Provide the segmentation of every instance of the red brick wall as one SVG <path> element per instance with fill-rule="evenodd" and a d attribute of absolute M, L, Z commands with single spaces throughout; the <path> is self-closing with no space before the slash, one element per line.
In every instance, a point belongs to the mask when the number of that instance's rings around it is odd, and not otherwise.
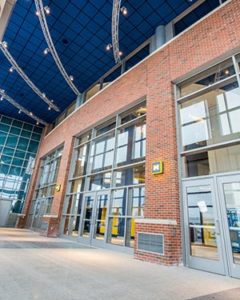
<path fill-rule="evenodd" d="M 147 102 L 147 146 L 146 169 L 146 197 L 144 214 L 147 219 L 171 219 L 177 221 L 177 226 L 170 225 L 136 224 L 136 231 L 152 232 L 165 234 L 165 256 L 160 256 L 138 252 L 135 248 L 135 253 L 137 258 L 153 261 L 169 265 L 179 263 L 181 259 L 180 207 L 179 198 L 177 156 L 175 110 L 172 81 L 201 66 L 240 46 L 240 0 L 232 0 L 232 1 L 170 43 L 119 79 L 96 96 L 67 119 L 43 140 L 38 159 L 62 143 L 64 143 L 63 155 L 57 182 L 65 188 L 66 184 L 72 145 L 72 137 L 89 127 L 129 105 L 142 97 L 146 96 Z M 65 189 L 56 194 L 53 202 L 52 213 L 60 216 Z M 165 171 L 163 175 L 155 176 L 151 175 L 151 167 L 152 161 L 163 160 L 165 165 Z M 27 197 L 26 213 L 32 197 L 34 186 L 32 186 Z M 38 171 L 34 170 L 34 178 Z"/>

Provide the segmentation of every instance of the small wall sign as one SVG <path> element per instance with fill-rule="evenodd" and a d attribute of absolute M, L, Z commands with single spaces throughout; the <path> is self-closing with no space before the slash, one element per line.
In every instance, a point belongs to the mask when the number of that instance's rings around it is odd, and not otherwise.
<path fill-rule="evenodd" d="M 61 184 L 56 184 L 55 189 L 56 192 L 60 192 L 61 188 Z"/>
<path fill-rule="evenodd" d="M 154 175 L 163 174 L 163 165 L 164 167 L 163 161 L 156 161 L 158 162 L 153 162 L 152 165 L 152 174 Z"/>

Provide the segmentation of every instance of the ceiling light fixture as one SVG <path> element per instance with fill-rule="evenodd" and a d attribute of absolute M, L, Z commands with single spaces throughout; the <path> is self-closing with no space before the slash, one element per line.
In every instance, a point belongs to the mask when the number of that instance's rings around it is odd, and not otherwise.
<path fill-rule="evenodd" d="M 71 81 L 74 81 L 74 79 L 73 75 L 70 75 L 69 78 Z"/>
<path fill-rule="evenodd" d="M 123 15 L 126 16 L 128 13 L 128 9 L 124 6 L 122 6 L 120 10 Z"/>
<path fill-rule="evenodd" d="M 37 9 L 35 13 L 37 17 L 38 16 L 40 15 L 40 14 L 38 10 Z"/>
<path fill-rule="evenodd" d="M 49 53 L 49 48 L 45 48 L 43 52 L 45 56 L 46 55 Z"/>
<path fill-rule="evenodd" d="M 44 9 L 47 15 L 50 15 L 51 11 L 49 6 L 45 6 Z"/>
<path fill-rule="evenodd" d="M 21 110 L 20 111 L 19 109 L 18 114 L 21 114 Z"/>
<path fill-rule="evenodd" d="M 12 66 L 11 66 L 9 70 L 10 73 L 13 73 L 14 69 Z"/>
<path fill-rule="evenodd" d="M 0 99 L 0 101 L 3 101 L 4 100 L 4 96 L 2 95 Z"/>
<path fill-rule="evenodd" d="M 50 105 L 48 108 L 49 112 L 51 109 Z"/>
<path fill-rule="evenodd" d="M 113 44 L 109 44 L 106 46 L 106 50 L 109 51 L 111 50 L 113 46 L 111 45 Z"/>
<path fill-rule="evenodd" d="M 3 40 L 2 45 L 5 49 L 8 48 L 8 44 L 5 40 L 4 42 Z"/>

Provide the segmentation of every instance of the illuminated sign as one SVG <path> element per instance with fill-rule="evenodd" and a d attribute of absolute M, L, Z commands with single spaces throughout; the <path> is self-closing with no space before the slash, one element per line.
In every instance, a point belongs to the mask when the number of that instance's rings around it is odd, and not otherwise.
<path fill-rule="evenodd" d="M 163 161 L 160 161 L 152 163 L 152 174 L 156 175 L 159 174 L 163 174 Z"/>

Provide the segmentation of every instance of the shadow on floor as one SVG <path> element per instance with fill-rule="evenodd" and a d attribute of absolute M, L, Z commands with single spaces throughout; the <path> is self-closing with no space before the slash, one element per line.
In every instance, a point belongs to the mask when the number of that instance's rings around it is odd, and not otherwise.
<path fill-rule="evenodd" d="M 54 242 L 48 241 L 44 242 L 28 241 L 20 241 L 12 242 L 8 241 L 0 240 L 0 249 L 94 249 L 94 248 L 83 245 L 77 243 L 63 242 Z"/>
<path fill-rule="evenodd" d="M 217 293 L 211 294 L 204 296 L 199 297 L 190 299 L 188 300 L 229 300 L 240 299 L 240 288 L 236 288 L 238 289 L 233 289 Z"/>

